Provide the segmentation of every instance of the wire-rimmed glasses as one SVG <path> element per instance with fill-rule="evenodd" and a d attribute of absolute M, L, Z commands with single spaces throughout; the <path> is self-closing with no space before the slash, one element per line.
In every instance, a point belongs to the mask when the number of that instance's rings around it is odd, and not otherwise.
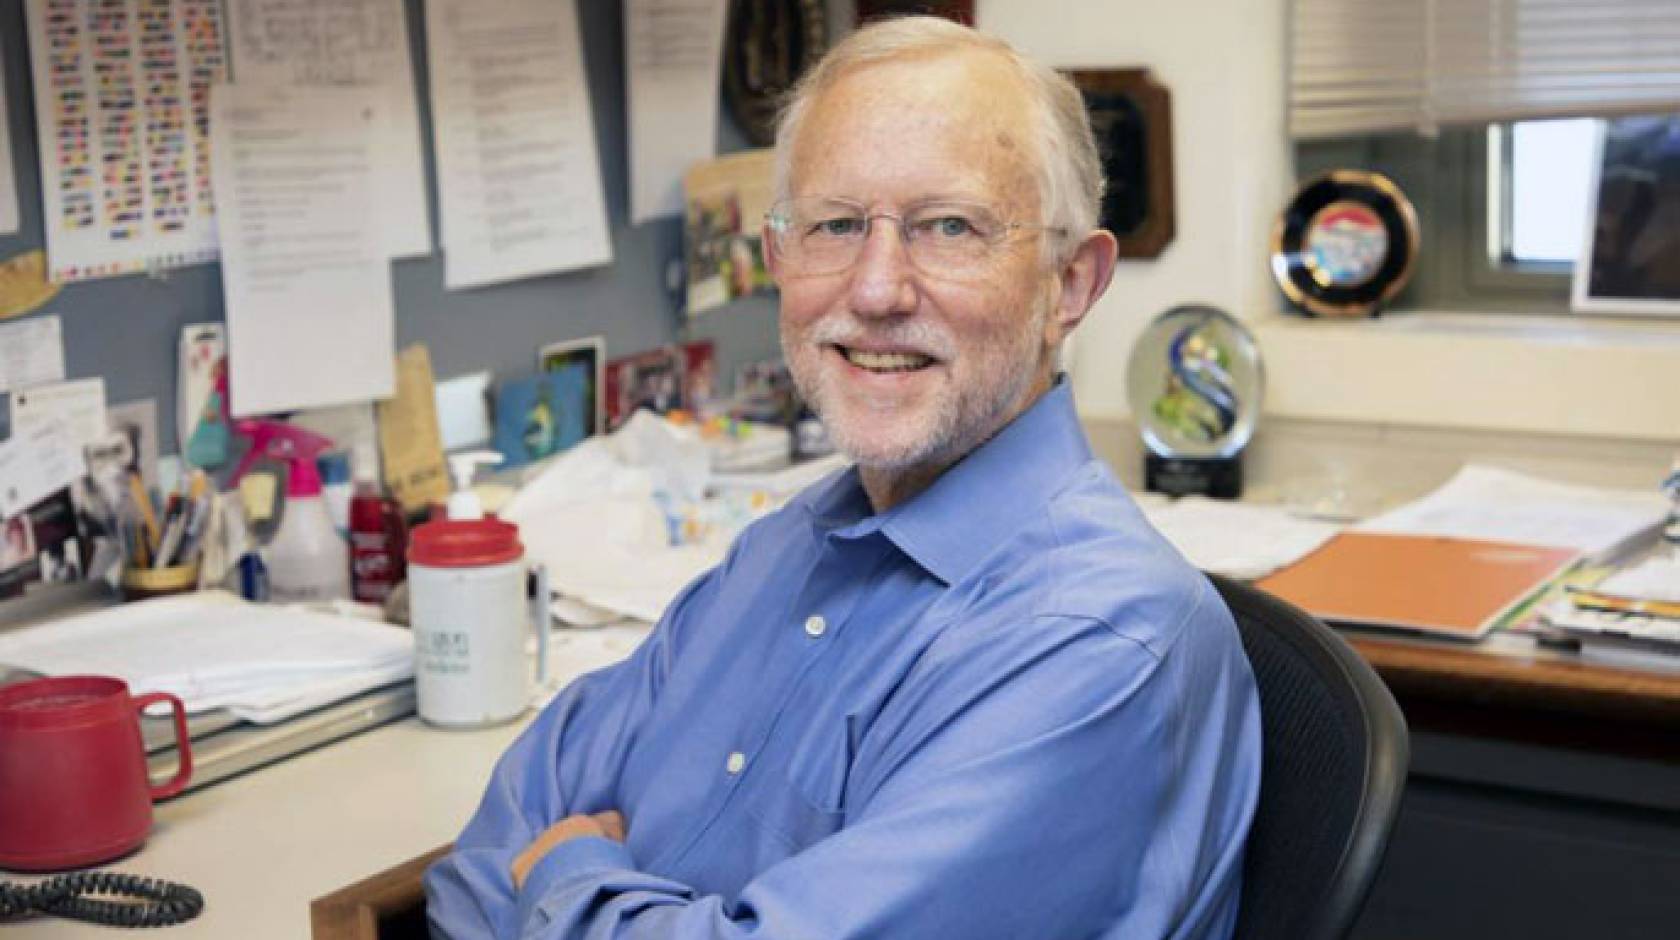
<path fill-rule="evenodd" d="M 776 252 L 794 274 L 821 275 L 843 272 L 856 263 L 877 219 L 891 220 L 897 227 L 912 266 L 931 276 L 960 277 L 985 271 L 995 255 L 1018 232 L 1062 231 L 1051 227 L 1005 220 L 996 210 L 982 203 L 953 200 L 939 200 L 916 204 L 898 213 L 871 211 L 865 205 L 846 199 L 816 196 L 784 200 L 774 204 L 766 217 Z"/>

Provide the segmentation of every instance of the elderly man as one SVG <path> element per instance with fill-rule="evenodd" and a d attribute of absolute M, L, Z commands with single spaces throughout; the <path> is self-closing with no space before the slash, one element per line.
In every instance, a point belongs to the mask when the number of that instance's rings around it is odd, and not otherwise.
<path fill-rule="evenodd" d="M 480 808 L 450 855 L 427 874 L 429 914 L 435 935 L 549 937 L 1219 938 L 1234 924 L 1244 843 L 1258 793 L 1259 723 L 1253 680 L 1229 615 L 1207 583 L 1150 529 L 1087 444 L 1055 365 L 1059 345 L 1110 282 L 1116 242 L 1095 226 L 1101 174 L 1079 95 L 1066 81 L 987 36 L 940 20 L 912 18 L 866 27 L 842 42 L 801 84 L 777 135 L 779 196 L 765 227 L 766 256 L 782 290 L 782 344 L 798 385 L 856 468 L 818 484 L 741 535 L 722 565 L 690 585 L 629 660 L 576 681 L 527 730 L 499 763 Z"/>

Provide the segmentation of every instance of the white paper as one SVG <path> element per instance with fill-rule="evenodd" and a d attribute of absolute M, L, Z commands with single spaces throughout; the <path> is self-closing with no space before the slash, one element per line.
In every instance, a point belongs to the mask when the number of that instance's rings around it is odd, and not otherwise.
<path fill-rule="evenodd" d="M 1593 560 L 1605 560 L 1660 527 L 1670 503 L 1656 492 L 1621 491 L 1554 482 L 1491 466 L 1468 465 L 1435 492 L 1355 526 L 1358 531 L 1481 539 L 1577 549 Z"/>
<path fill-rule="evenodd" d="M 479 446 L 488 446 L 492 433 L 489 411 L 489 398 L 492 375 L 488 372 L 479 372 L 449 379 L 436 384 L 435 395 L 441 442 L 445 451 L 454 451 Z"/>
<path fill-rule="evenodd" d="M 217 85 L 212 98 L 215 180 L 221 198 L 231 414 L 242 416 L 390 397 L 394 384 L 394 327 L 390 267 L 382 237 L 373 158 L 378 117 L 359 89 L 251 86 Z"/>
<path fill-rule="evenodd" d="M 573 3 L 550 0 L 426 0 L 429 71 L 446 287 L 455 289 L 608 263 L 612 260 L 589 93 L 585 80 L 576 10 Z"/>
<path fill-rule="evenodd" d="M 65 371 L 61 321 L 58 316 L 48 315 L 0 325 L 0 393 L 64 379 Z"/>
<path fill-rule="evenodd" d="M 82 450 L 62 422 L 44 422 L 22 431 L 14 425 L 12 436 L 0 445 L 0 518 L 9 518 L 71 483 L 84 474 L 85 466 Z"/>
<path fill-rule="evenodd" d="M 19 209 L 12 149 L 10 139 L 6 86 L 4 80 L 4 59 L 0 56 L 0 234 L 14 233 L 19 227 Z M 4 389 L 4 385 L 0 383 L 0 390 Z"/>
<path fill-rule="evenodd" d="M 1146 518 L 1193 566 L 1243 580 L 1259 578 L 1303 558 L 1334 536 L 1341 527 L 1332 523 L 1295 517 L 1281 507 L 1255 505 L 1192 496 L 1165 503 L 1154 502 L 1142 505 Z"/>
<path fill-rule="evenodd" d="M 1623 598 L 1680 603 L 1680 558 L 1653 556 L 1637 564 L 1614 573 L 1593 588 L 1594 592 Z"/>
<path fill-rule="evenodd" d="M 630 152 L 630 213 L 633 224 L 657 217 L 680 214 L 683 209 L 683 174 L 695 163 L 715 156 L 721 56 L 727 13 L 726 0 L 627 0 L 624 8 L 628 98 L 628 132 Z"/>
<path fill-rule="evenodd" d="M 11 417 L 14 438 L 46 424 L 61 424 L 78 449 L 99 441 L 108 433 L 104 379 L 96 377 L 86 379 L 35 386 L 12 394 Z"/>
<path fill-rule="evenodd" d="M 402 0 L 228 0 L 228 32 L 234 80 L 240 84 L 291 84 L 364 88 L 375 99 L 389 124 L 376 142 L 375 157 L 386 243 L 392 257 L 424 256 L 432 250 L 421 143 L 421 132 L 407 27 Z"/>
<path fill-rule="evenodd" d="M 216 228 L 207 148 L 206 99 L 209 87 L 226 76 L 220 0 L 26 0 L 49 277 L 53 282 L 67 282 L 208 261 L 216 257 Z"/>
<path fill-rule="evenodd" d="M 0 661 L 49 674 L 101 674 L 124 678 L 136 694 L 165 690 L 181 697 L 189 713 L 224 707 L 247 720 L 272 721 L 328 700 L 413 676 L 412 633 L 390 625 L 287 607 L 247 604 L 217 591 L 140 601 L 0 635 Z"/>

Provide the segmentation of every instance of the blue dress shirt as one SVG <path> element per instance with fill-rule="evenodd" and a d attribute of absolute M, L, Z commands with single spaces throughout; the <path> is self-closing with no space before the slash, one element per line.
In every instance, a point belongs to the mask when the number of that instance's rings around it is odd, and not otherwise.
<path fill-rule="evenodd" d="M 1106 467 L 1092 458 L 1064 381 L 914 499 L 874 515 L 853 469 L 820 483 L 745 530 L 721 565 L 686 588 L 644 643 L 626 661 L 578 679 L 549 705 L 500 760 L 473 820 L 425 880 L 434 937 L 643 938 L 1226 938 L 1235 920 L 1244 844 L 1259 790 L 1259 712 L 1252 676 L 1230 616 L 1211 586 L 1150 528 Z M 543 830 L 566 815 L 621 810 L 628 839 L 578 838 L 555 847 L 515 890 L 509 863 Z"/>

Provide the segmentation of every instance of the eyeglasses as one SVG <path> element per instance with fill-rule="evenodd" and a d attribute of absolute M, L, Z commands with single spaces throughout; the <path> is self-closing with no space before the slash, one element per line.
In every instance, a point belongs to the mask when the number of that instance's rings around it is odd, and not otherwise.
<path fill-rule="evenodd" d="M 869 211 L 866 206 L 849 200 L 826 197 L 809 197 L 780 201 L 771 207 L 766 219 L 777 253 L 792 271 L 805 276 L 844 272 L 856 263 L 877 219 L 887 219 L 896 225 L 912 265 L 925 274 L 940 277 L 960 277 L 984 271 L 1017 232 L 1032 231 L 1063 233 L 1063 229 L 1003 220 L 997 212 L 984 204 L 959 201 L 936 201 L 919 204 L 899 214 Z"/>

